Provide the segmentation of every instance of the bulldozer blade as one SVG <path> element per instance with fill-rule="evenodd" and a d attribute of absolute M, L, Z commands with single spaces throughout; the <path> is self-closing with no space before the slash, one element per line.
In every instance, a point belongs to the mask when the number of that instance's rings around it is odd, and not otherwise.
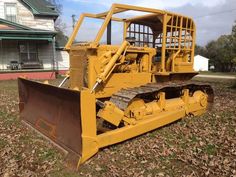
<path fill-rule="evenodd" d="M 80 102 L 81 96 L 80 92 L 62 88 L 60 88 L 53 86 L 20 78 L 18 79 L 19 95 L 19 99 L 20 116 L 22 120 L 54 142 L 54 143 L 68 152 L 67 160 L 71 163 L 78 162 L 81 156 L 82 150 L 81 125 L 81 113 Z"/>

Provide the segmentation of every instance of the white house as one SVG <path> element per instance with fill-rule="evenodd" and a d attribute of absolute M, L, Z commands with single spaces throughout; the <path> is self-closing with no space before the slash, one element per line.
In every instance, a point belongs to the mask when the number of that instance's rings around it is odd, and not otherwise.
<path fill-rule="evenodd" d="M 56 47 L 56 53 L 57 69 L 58 67 L 59 74 L 64 74 L 66 70 L 67 72 L 69 69 L 69 64 L 70 66 L 69 60 L 69 56 L 68 52 L 63 50 L 64 45 L 63 47 Z"/>
<path fill-rule="evenodd" d="M 0 0 L 0 73 L 9 72 L 13 70 L 20 70 L 18 71 L 27 70 L 49 70 L 53 71 L 62 69 L 63 70 L 67 70 L 68 68 L 69 57 L 67 53 L 57 48 L 57 45 L 55 43 L 55 37 L 57 33 L 54 26 L 55 21 L 59 15 L 56 10 L 55 7 L 46 0 Z"/>
<path fill-rule="evenodd" d="M 200 55 L 196 55 L 194 58 L 194 70 L 197 71 L 208 71 L 209 65 L 209 59 Z"/>

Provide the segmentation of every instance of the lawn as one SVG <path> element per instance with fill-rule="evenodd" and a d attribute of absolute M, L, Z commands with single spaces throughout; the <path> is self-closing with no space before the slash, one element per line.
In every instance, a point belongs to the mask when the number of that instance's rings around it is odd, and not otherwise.
<path fill-rule="evenodd" d="M 200 71 L 200 74 L 205 75 L 209 75 L 224 76 L 236 76 L 236 72 L 220 72 L 206 71 Z"/>
<path fill-rule="evenodd" d="M 64 155 L 50 143 L 30 129 L 20 123 L 18 113 L 18 106 L 17 81 L 0 81 L 0 176 L 10 177 L 13 176 L 53 176 L 57 177 L 74 176 L 171 176 L 236 176 L 236 90 L 230 88 L 231 83 L 227 81 L 217 81 L 212 82 L 207 79 L 195 82 L 210 82 L 215 91 L 215 101 L 213 109 L 209 112 L 199 117 L 188 117 L 164 127 L 125 142 L 102 149 L 92 158 L 80 167 L 79 172 L 74 172 L 66 168 L 63 163 Z M 58 83 L 58 80 L 53 82 Z"/>

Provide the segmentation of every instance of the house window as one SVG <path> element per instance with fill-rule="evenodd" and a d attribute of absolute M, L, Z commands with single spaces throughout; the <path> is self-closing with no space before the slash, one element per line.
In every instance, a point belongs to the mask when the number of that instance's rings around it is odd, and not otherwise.
<path fill-rule="evenodd" d="M 16 4 L 14 3 L 5 3 L 5 16 L 6 20 L 8 20 L 12 22 L 17 22 L 17 11 Z"/>
<path fill-rule="evenodd" d="M 23 42 L 25 43 L 20 43 L 19 45 L 20 55 L 21 63 L 30 62 L 39 62 L 38 56 L 37 45 L 35 43 L 31 42 Z"/>

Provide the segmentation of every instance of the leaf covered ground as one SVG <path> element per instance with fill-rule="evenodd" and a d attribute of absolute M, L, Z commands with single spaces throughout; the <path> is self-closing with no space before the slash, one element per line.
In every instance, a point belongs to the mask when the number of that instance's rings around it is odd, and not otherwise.
<path fill-rule="evenodd" d="M 230 83 L 220 81 L 210 82 L 215 92 L 215 101 L 213 109 L 209 112 L 199 117 L 188 117 L 159 129 L 122 143 L 102 149 L 92 158 L 80 167 L 79 172 L 74 172 L 66 168 L 63 163 L 64 155 L 50 143 L 20 122 L 18 114 L 18 105 L 17 81 L 0 81 L 0 176 L 8 177 L 45 176 L 130 176 L 213 176 L 229 176 L 236 177 L 236 90 L 229 88 Z"/>

